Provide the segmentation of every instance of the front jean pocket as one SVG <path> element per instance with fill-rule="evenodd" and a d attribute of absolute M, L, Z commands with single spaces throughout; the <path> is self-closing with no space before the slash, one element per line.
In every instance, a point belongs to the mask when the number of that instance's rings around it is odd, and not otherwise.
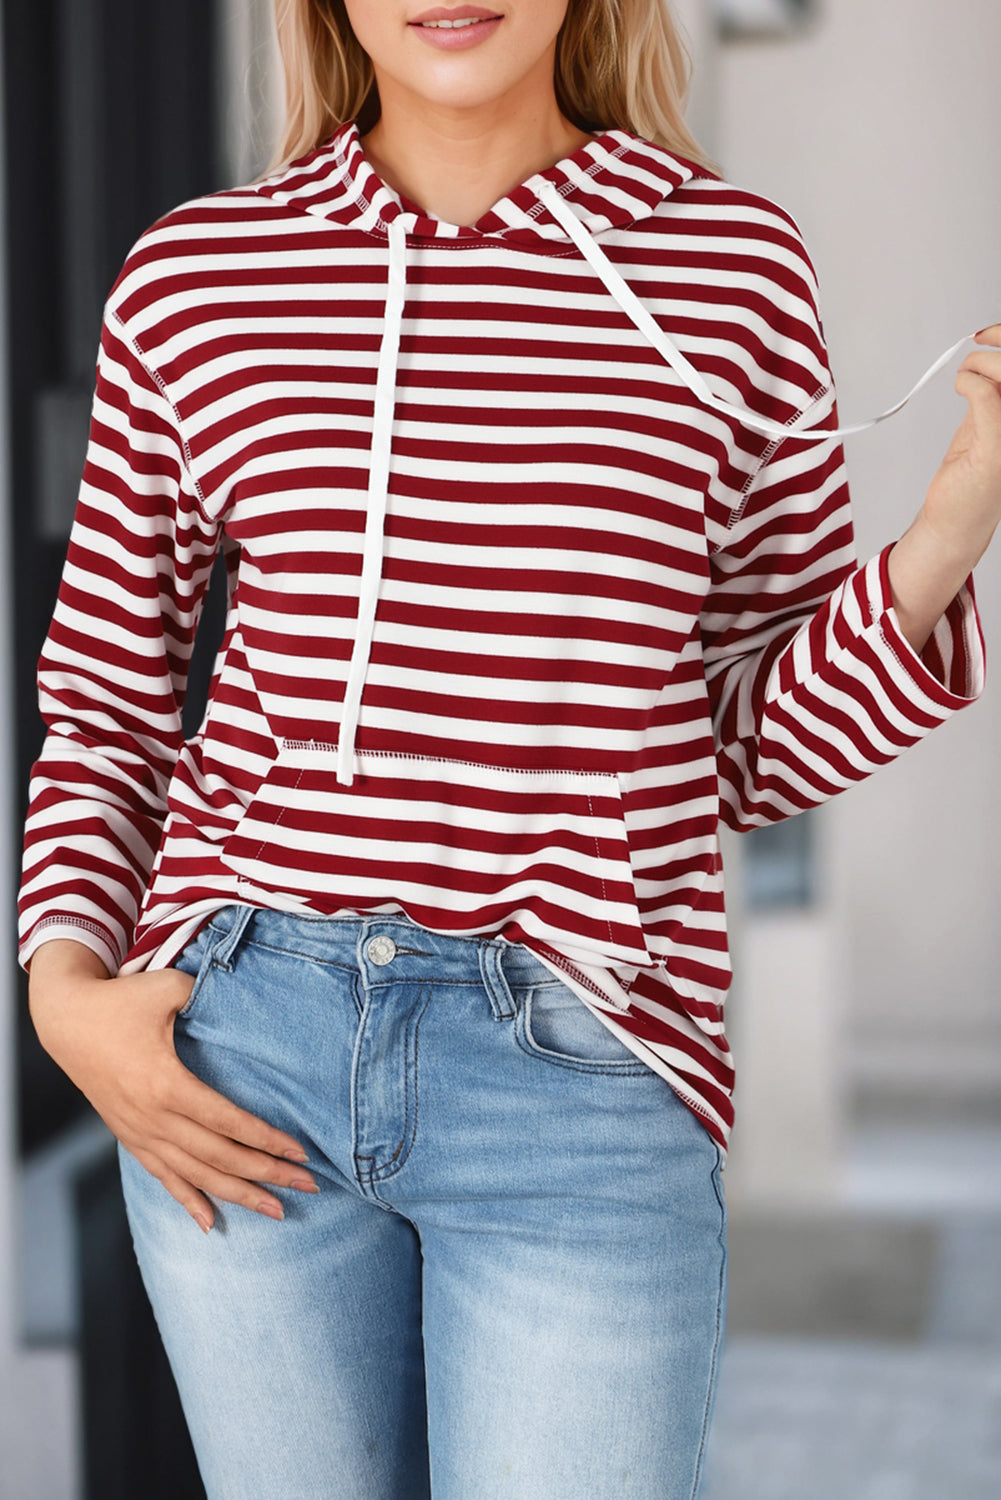
<path fill-rule="evenodd" d="M 558 980 L 515 990 L 516 1004 L 515 1033 L 518 1046 L 535 1057 L 553 1064 L 588 1071 L 652 1076 L 651 1069 L 628 1048 L 583 1001 Z"/>

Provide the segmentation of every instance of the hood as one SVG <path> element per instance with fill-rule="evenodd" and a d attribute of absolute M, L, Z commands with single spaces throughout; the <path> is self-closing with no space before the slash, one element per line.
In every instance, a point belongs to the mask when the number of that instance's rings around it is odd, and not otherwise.
<path fill-rule="evenodd" d="M 381 580 L 401 330 L 406 295 L 408 248 L 423 241 L 489 239 L 533 252 L 566 254 L 571 243 L 590 265 L 616 303 L 702 403 L 770 438 L 828 441 L 839 435 L 839 429 L 807 430 L 826 418 L 809 410 L 797 424 L 781 425 L 729 404 L 710 389 L 704 377 L 676 347 L 602 250 L 600 236 L 650 217 L 679 186 L 710 172 L 626 131 L 612 128 L 592 137 L 574 152 L 518 185 L 470 227 L 435 218 L 386 184 L 369 163 L 355 121 L 348 121 L 314 151 L 254 186 L 256 191 L 274 201 L 385 241 L 387 266 L 385 318 L 378 359 L 357 622 L 337 742 L 336 774 L 340 784 L 351 785 L 355 769 L 355 742 L 374 629 Z"/>
<path fill-rule="evenodd" d="M 679 185 L 706 171 L 626 132 L 614 128 L 592 137 L 568 157 L 523 181 L 472 226 L 459 226 L 434 217 L 383 182 L 367 159 L 356 122 L 350 120 L 314 151 L 258 185 L 258 190 L 274 200 L 346 226 L 387 237 L 390 224 L 398 223 L 412 239 L 478 239 L 485 236 L 528 248 L 567 247 L 567 231 L 544 198 L 547 185 L 556 190 L 564 202 L 572 202 L 576 218 L 592 236 L 648 217 Z"/>

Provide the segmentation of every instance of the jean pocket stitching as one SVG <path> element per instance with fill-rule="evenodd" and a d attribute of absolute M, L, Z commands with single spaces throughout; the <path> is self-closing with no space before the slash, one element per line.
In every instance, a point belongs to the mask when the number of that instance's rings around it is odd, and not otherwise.
<path fill-rule="evenodd" d="M 594 1059 L 580 1058 L 544 1047 L 535 1037 L 531 1027 L 531 1000 L 538 989 L 549 988 L 549 984 L 538 984 L 516 992 L 517 1010 L 515 1021 L 515 1037 L 518 1047 L 529 1056 L 553 1065 L 584 1073 L 602 1073 L 623 1076 L 642 1076 L 652 1071 L 642 1060 L 631 1055 L 620 1059 Z M 582 1007 L 584 1002 L 577 1000 Z"/>

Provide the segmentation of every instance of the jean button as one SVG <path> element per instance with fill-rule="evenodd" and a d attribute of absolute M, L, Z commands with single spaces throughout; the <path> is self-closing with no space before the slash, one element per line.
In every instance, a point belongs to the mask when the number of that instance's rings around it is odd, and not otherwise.
<path fill-rule="evenodd" d="M 366 952 L 368 957 L 373 964 L 383 966 L 389 964 L 396 955 L 397 948 L 393 939 L 385 935 L 379 935 L 371 939 L 367 945 Z"/>

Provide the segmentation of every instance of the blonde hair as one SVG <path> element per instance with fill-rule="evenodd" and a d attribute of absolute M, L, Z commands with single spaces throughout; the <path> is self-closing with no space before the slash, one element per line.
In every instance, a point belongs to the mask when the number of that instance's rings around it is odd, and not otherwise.
<path fill-rule="evenodd" d="M 717 170 L 686 127 L 684 110 L 692 66 L 668 0 L 571 0 L 557 40 L 554 83 L 559 108 L 572 123 L 592 134 L 611 127 L 627 130 L 695 163 Z M 315 149 L 346 121 L 355 118 L 363 135 L 378 119 L 379 105 L 371 61 L 355 37 L 342 0 L 275 0 L 275 18 L 285 77 L 286 113 L 280 144 L 265 176 Z"/>

